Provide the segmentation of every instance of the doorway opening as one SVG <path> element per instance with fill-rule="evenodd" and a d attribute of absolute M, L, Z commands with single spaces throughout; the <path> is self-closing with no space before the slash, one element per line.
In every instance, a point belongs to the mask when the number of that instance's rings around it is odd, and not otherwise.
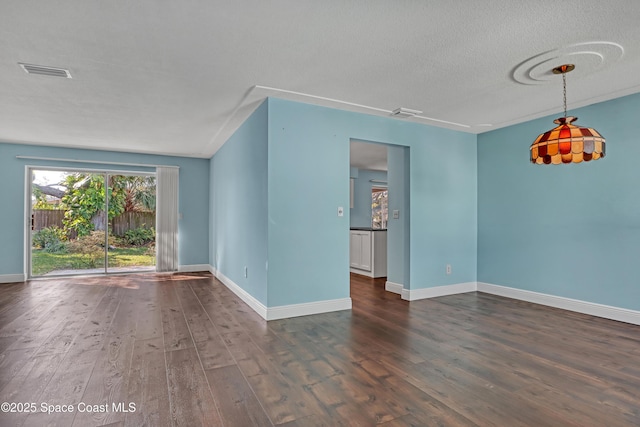
<path fill-rule="evenodd" d="M 154 173 L 65 169 L 30 167 L 28 171 L 30 209 L 28 265 L 28 276 L 32 278 L 39 277 L 155 271 L 156 259 L 155 238 L 156 216 L 156 178 Z"/>
<path fill-rule="evenodd" d="M 409 147 L 369 141 L 350 140 L 350 181 L 351 194 L 349 254 L 351 286 L 368 282 L 377 288 L 402 295 L 404 289 L 409 289 L 409 223 L 410 203 L 409 179 Z"/>
<path fill-rule="evenodd" d="M 387 180 L 388 170 L 387 153 L 388 149 L 386 145 L 352 140 L 350 144 L 350 160 L 353 203 L 350 210 L 350 225 L 349 252 L 350 272 L 362 276 L 374 279 L 380 279 L 387 277 L 387 245 L 388 199 L 389 190 Z"/>

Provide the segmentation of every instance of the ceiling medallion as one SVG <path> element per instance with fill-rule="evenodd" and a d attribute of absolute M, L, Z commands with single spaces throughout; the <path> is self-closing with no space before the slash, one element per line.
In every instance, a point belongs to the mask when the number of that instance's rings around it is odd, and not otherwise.
<path fill-rule="evenodd" d="M 536 85 L 556 82 L 551 70 L 556 64 L 575 64 L 578 71 L 573 73 L 578 77 L 590 74 L 607 67 L 620 60 L 624 56 L 625 50 L 620 44 L 606 41 L 592 41 L 573 44 L 541 53 L 523 61 L 512 70 L 511 77 L 515 82 L 525 85 Z"/>

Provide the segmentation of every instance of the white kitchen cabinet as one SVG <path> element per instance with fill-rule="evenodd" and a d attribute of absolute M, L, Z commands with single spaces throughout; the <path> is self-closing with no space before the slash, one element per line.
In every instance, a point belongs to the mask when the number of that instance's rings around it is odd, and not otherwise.
<path fill-rule="evenodd" d="M 371 271 L 371 231 L 353 231 L 352 229 L 350 237 L 350 263 L 351 267 L 367 271 Z"/>
<path fill-rule="evenodd" d="M 350 235 L 350 262 L 351 272 L 364 275 L 371 277 L 385 277 L 387 268 L 387 234 L 386 230 L 351 230 Z"/>

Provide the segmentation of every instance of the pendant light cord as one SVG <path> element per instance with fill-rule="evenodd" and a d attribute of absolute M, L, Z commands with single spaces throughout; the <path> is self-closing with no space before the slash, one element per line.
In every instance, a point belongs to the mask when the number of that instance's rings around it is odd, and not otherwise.
<path fill-rule="evenodd" d="M 566 120 L 567 114 L 567 109 L 566 90 L 566 72 L 564 72 L 562 73 L 563 83 L 563 98 L 564 112 L 564 116 Z"/>

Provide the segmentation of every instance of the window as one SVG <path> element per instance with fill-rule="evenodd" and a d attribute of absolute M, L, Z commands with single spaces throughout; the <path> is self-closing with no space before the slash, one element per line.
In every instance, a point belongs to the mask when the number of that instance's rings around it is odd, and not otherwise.
<path fill-rule="evenodd" d="M 388 192 L 387 188 L 379 187 L 372 187 L 372 202 L 371 206 L 372 210 L 372 229 L 387 229 L 388 213 Z"/>

